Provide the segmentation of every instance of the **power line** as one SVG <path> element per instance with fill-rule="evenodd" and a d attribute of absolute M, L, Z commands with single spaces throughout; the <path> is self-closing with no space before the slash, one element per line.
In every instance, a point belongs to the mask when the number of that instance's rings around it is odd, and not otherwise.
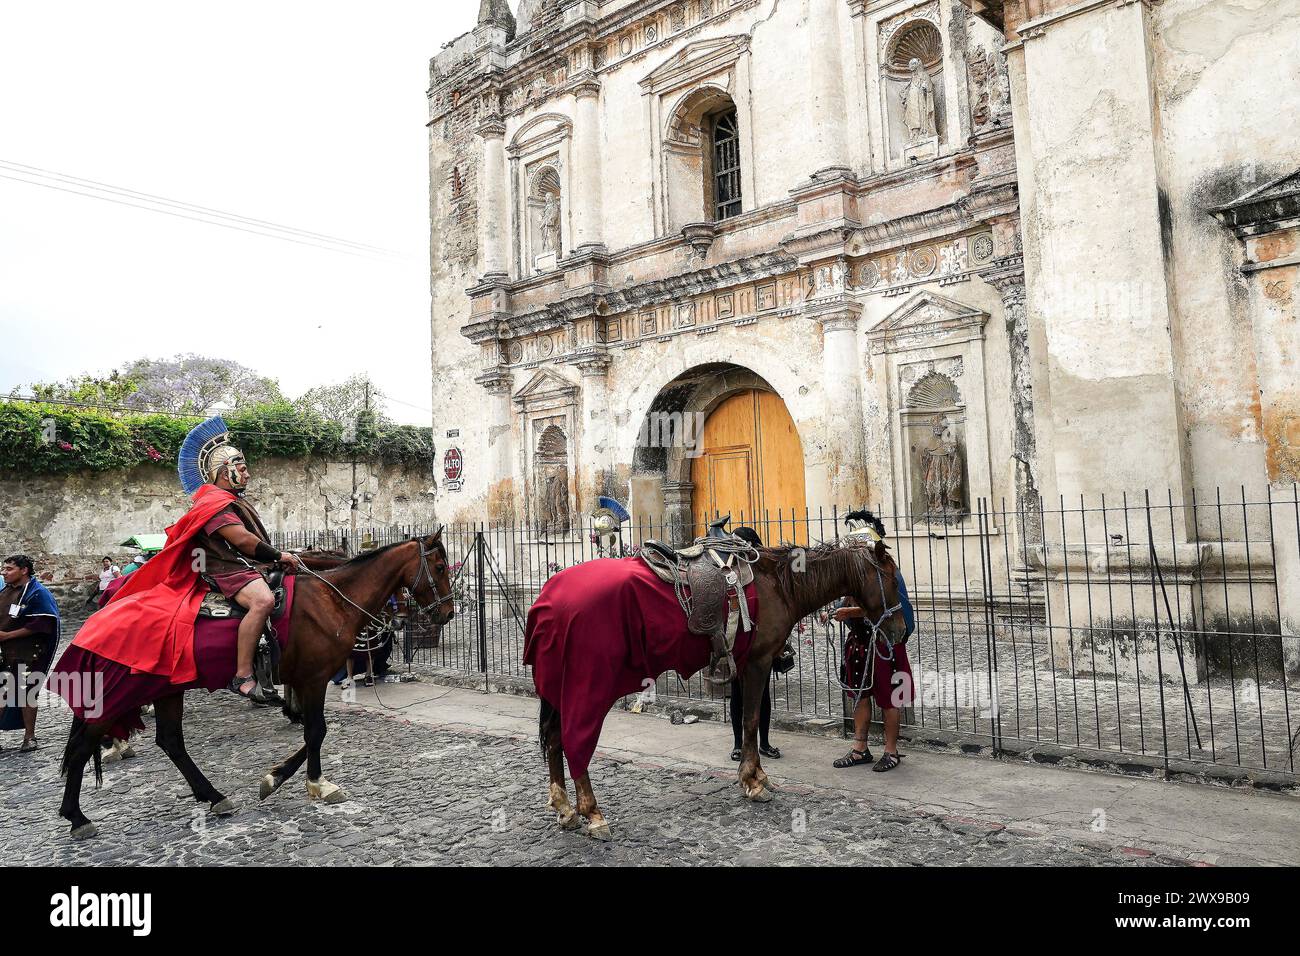
<path fill-rule="evenodd" d="M 190 211 L 195 211 L 275 230 L 293 233 L 312 238 L 385 255 L 401 255 L 395 251 L 372 245 L 349 240 L 227 212 L 213 208 L 171 199 L 94 180 L 86 179 L 0 158 L 0 167 L 6 167 L 26 175 L 34 175 L 40 178 L 51 178 L 67 183 L 110 192 L 155 203 L 163 204 Z"/>
<path fill-rule="evenodd" d="M 187 215 L 183 213 L 156 206 L 132 202 L 110 196 L 28 179 L 0 172 L 1 178 L 134 208 L 256 235 L 375 261 L 393 262 L 406 259 L 395 253 L 384 256 L 366 254 L 337 245 L 328 245 L 284 235 L 252 229 L 208 217 Z"/>

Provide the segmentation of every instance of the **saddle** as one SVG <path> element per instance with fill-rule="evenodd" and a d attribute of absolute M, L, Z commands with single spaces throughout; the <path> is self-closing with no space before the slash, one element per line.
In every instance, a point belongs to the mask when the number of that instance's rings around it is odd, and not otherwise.
<path fill-rule="evenodd" d="M 282 703 L 275 689 L 277 681 L 281 649 L 271 621 L 283 613 L 286 599 L 283 570 L 276 568 L 261 572 L 272 592 L 275 604 L 258 641 L 254 657 L 254 674 L 262 691 L 263 699 L 267 705 Z M 223 620 L 232 618 L 239 619 L 246 615 L 247 609 L 224 594 L 205 578 L 211 589 L 204 595 L 197 617 Z"/>
<path fill-rule="evenodd" d="M 218 619 L 243 618 L 248 611 L 237 602 L 227 597 L 209 582 L 210 589 L 204 596 L 198 612 L 199 617 Z M 285 593 L 283 583 L 284 571 L 277 569 L 264 573 L 264 577 L 272 591 L 274 599 L 274 607 L 270 617 L 277 617 L 284 611 Z"/>
<path fill-rule="evenodd" d="M 645 541 L 639 555 L 661 580 L 671 584 L 686 617 L 689 633 L 710 637 L 712 655 L 706 679 L 715 684 L 727 684 L 737 676 L 732 650 L 738 631 L 752 629 L 744 588 L 754 580 L 751 565 L 758 555 L 748 542 L 725 530 L 731 518 L 727 515 L 711 523 L 705 536 L 696 539 L 692 545 L 682 549 L 674 549 L 656 540 Z"/>

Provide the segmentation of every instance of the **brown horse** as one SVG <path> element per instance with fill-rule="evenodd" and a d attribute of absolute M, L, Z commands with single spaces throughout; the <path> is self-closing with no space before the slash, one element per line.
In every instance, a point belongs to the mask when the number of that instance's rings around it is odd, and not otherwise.
<path fill-rule="evenodd" d="M 307 790 L 310 797 L 335 804 L 347 798 L 342 789 L 322 777 L 320 749 L 326 734 L 324 706 L 328 682 L 350 655 L 356 633 L 380 613 L 388 597 L 404 586 L 409 589 L 419 610 L 430 615 L 435 626 L 446 624 L 454 616 L 447 556 L 440 532 L 430 537 L 418 538 L 381 548 L 317 573 L 306 570 L 298 573 L 290 624 L 290 639 L 281 659 L 280 672 L 287 689 L 300 708 L 304 724 L 304 746 L 268 773 L 261 783 L 262 800 L 281 786 L 306 761 L 308 765 Z M 213 787 L 186 752 L 182 730 L 184 688 L 174 688 L 154 700 L 157 742 L 184 776 L 196 800 L 209 804 L 211 813 L 221 817 L 235 812 L 235 804 Z M 67 782 L 59 815 L 70 821 L 73 838 L 93 837 L 97 828 L 81 812 L 79 801 L 85 765 L 93 756 L 98 780 L 100 740 L 109 728 L 109 720 L 91 722 L 75 717 L 62 763 Z"/>
<path fill-rule="evenodd" d="M 804 547 L 759 548 L 759 560 L 752 565 L 759 609 L 757 628 L 749 650 L 743 678 L 743 742 L 738 784 L 748 800 L 762 802 L 773 799 L 768 779 L 759 762 L 757 731 L 763 691 L 769 679 L 772 661 L 782 649 L 798 621 L 844 595 L 853 597 L 867 612 L 866 622 L 884 630 L 892 641 L 901 640 L 905 630 L 896 578 L 896 567 L 884 543 L 853 537 L 839 544 Z M 558 824 L 565 830 L 580 826 L 579 816 L 587 819 L 589 836 L 606 841 L 612 837 L 609 825 L 598 807 L 588 773 L 575 780 L 577 810 L 568 803 L 558 709 L 542 699 L 539 718 L 539 734 L 549 769 L 549 807 L 556 811 Z"/>

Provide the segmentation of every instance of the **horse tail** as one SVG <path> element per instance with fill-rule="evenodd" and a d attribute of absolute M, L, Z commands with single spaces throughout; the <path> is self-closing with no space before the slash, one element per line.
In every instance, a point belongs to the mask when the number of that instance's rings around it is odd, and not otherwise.
<path fill-rule="evenodd" d="M 544 759 L 548 753 L 549 733 L 552 721 L 558 719 L 558 711 L 547 701 L 539 696 L 540 705 L 539 712 L 539 738 L 540 746 Z"/>
<path fill-rule="evenodd" d="M 66 777 L 69 771 L 74 754 L 85 744 L 87 723 L 84 718 L 73 716 L 69 736 L 62 759 L 60 773 L 62 777 Z M 97 740 L 91 754 L 93 760 L 96 788 L 101 787 L 103 779 L 100 748 Z"/>
<path fill-rule="evenodd" d="M 84 739 L 85 720 L 81 717 L 73 716 L 68 738 L 61 763 L 60 773 L 61 777 L 66 777 L 69 771 L 73 753 Z"/>

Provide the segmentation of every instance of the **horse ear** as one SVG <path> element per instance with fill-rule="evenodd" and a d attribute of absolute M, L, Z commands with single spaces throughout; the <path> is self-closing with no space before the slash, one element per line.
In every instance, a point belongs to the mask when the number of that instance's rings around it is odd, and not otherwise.
<path fill-rule="evenodd" d="M 445 526 L 441 524 L 433 536 L 433 541 L 440 541 L 442 532 Z"/>
<path fill-rule="evenodd" d="M 878 563 L 883 564 L 888 561 L 888 549 L 883 539 L 876 540 L 874 551 L 875 557 Z"/>

